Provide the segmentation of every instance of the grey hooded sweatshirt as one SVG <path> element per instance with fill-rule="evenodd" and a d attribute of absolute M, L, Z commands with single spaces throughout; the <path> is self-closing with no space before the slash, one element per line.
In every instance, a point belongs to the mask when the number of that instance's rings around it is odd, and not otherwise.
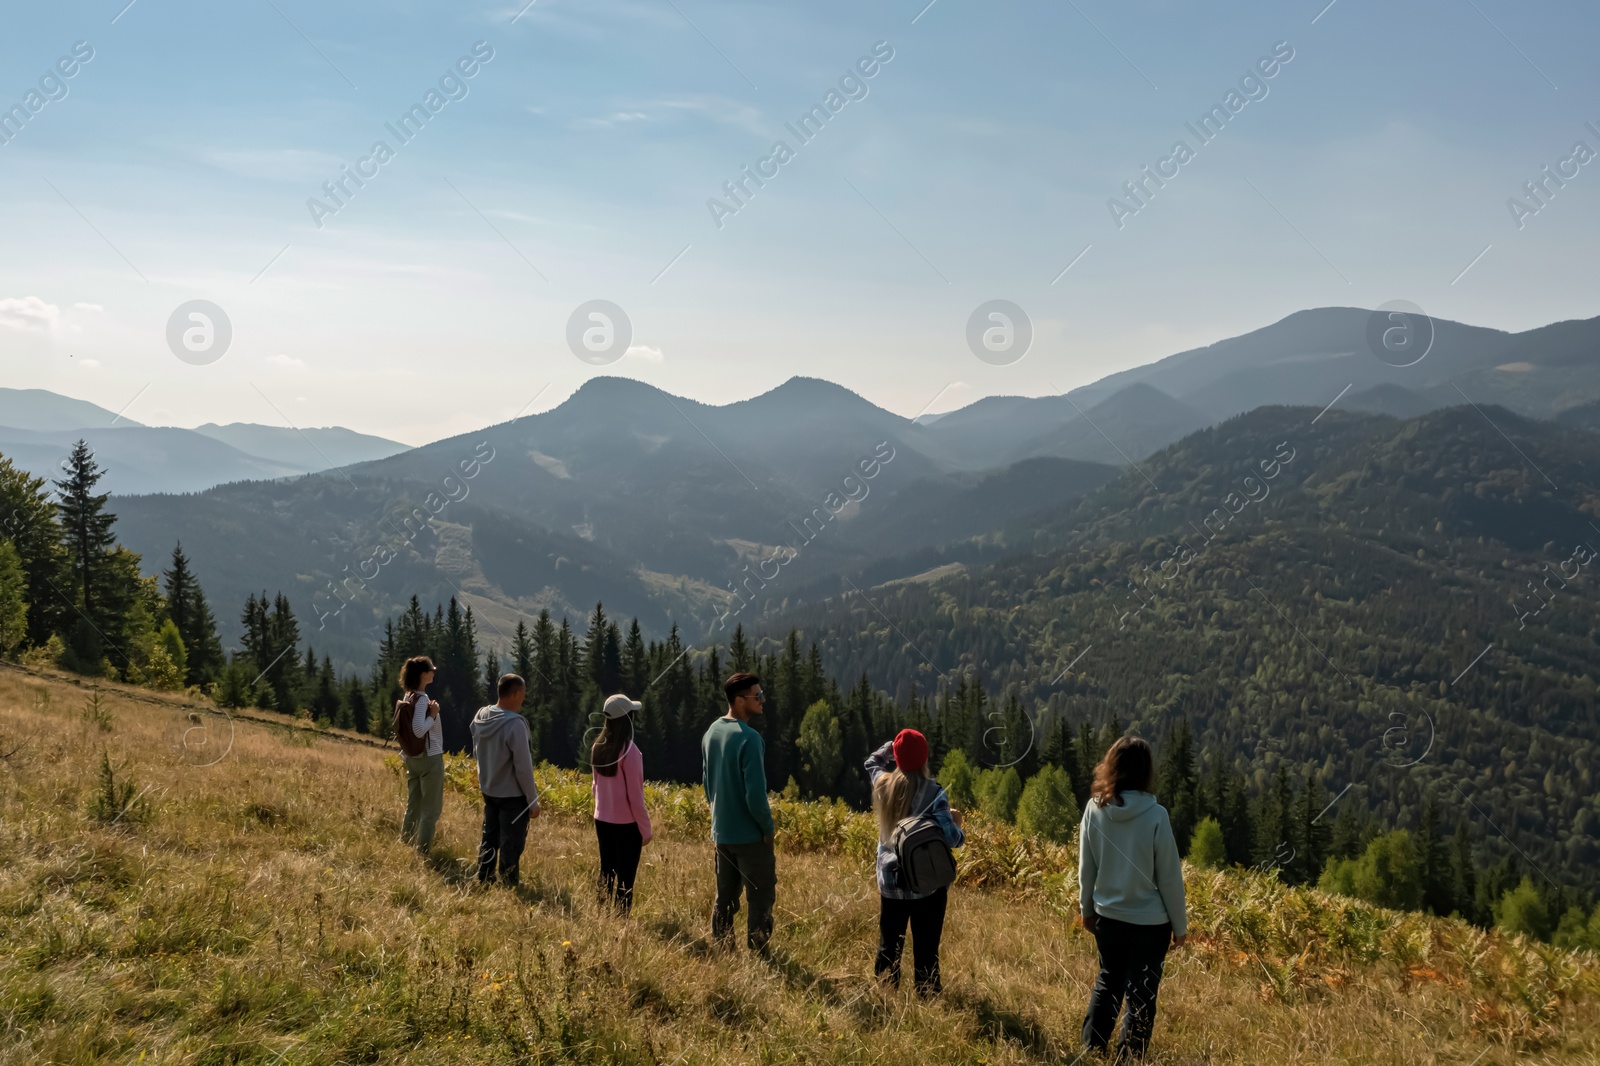
<path fill-rule="evenodd" d="M 1137 925 L 1160 925 L 1170 921 L 1174 936 L 1187 934 L 1185 895 L 1179 856 L 1167 811 L 1150 792 L 1126 791 L 1120 794 L 1121 804 L 1113 800 L 1102 807 L 1093 798 L 1087 803 L 1080 826 L 1080 904 L 1083 915 L 1099 915 Z"/>
<path fill-rule="evenodd" d="M 522 796 L 535 810 L 539 805 L 534 780 L 528 723 L 522 714 L 493 705 L 480 708 L 471 724 L 474 755 L 477 761 L 480 789 L 485 796 L 504 799 Z"/>

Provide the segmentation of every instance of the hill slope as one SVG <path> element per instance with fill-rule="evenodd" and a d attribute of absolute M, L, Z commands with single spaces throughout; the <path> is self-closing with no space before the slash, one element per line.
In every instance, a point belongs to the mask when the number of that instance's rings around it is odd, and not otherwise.
<path fill-rule="evenodd" d="M 1596 708 L 1600 647 L 1595 619 L 1596 567 L 1580 560 L 1600 543 L 1600 436 L 1491 409 L 1456 407 L 1406 421 L 1306 409 L 1267 407 L 1190 437 L 1107 484 L 1008 559 L 940 581 L 872 589 L 786 612 L 762 622 L 765 636 L 780 641 L 796 627 L 838 678 L 866 677 L 904 702 L 912 692 L 948 691 L 962 674 L 995 693 L 1015 691 L 1034 714 L 1098 724 L 1116 715 L 1132 731 L 1159 738 L 1178 717 L 1190 718 L 1201 746 L 1227 759 L 1321 773 L 1332 792 L 1348 784 L 1395 824 L 1416 826 L 1424 796 L 1484 837 L 1493 856 L 1511 855 L 1558 884 L 1592 884 L 1600 869 L 1600 799 L 1593 786 L 1600 740 Z"/>
<path fill-rule="evenodd" d="M 0 669 L 0 732 L 13 739 L 0 795 L 0 1059 L 8 1062 L 299 1063 L 847 1063 L 895 1061 L 1013 1063 L 1070 1062 L 1095 964 L 1090 938 L 1072 929 L 1072 852 L 974 824 L 943 942 L 944 996 L 928 1005 L 870 982 L 878 905 L 859 814 L 782 801 L 778 924 L 770 959 L 712 951 L 705 939 L 713 867 L 695 790 L 651 791 L 661 836 L 647 848 L 632 921 L 600 917 L 593 902 L 594 848 L 583 779 L 541 769 L 547 815 L 532 825 L 521 891 L 477 887 L 470 876 L 479 806 L 467 790 L 448 789 L 439 850 L 425 862 L 396 841 L 402 784 L 382 750 L 286 727 L 192 716 L 183 701 L 110 686 L 90 716 L 81 684 Z M 1169 959 L 1151 1062 L 1260 1063 L 1278 1064 L 1591 1062 L 1600 1046 L 1596 961 L 1436 920 L 1280 887 L 1270 876 L 1188 872 L 1193 946 Z M 92 813 L 102 751 L 122 793 L 108 812 Z"/>

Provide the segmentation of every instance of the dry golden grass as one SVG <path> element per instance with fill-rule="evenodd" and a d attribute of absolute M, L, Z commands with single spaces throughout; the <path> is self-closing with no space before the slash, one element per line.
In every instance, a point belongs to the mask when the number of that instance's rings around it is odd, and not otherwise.
<path fill-rule="evenodd" d="M 209 747 L 180 700 L 104 685 L 101 723 L 84 714 L 86 689 L 70 679 L 0 668 L 0 1063 L 1071 1063 L 1095 962 L 1092 941 L 1069 923 L 1071 890 L 1060 873 L 1010 869 L 1010 881 L 1025 888 L 959 888 L 952 895 L 943 956 L 946 994 L 932 1005 L 870 981 L 878 902 L 869 863 L 851 849 L 780 851 L 778 926 L 770 959 L 712 950 L 705 941 L 712 891 L 710 848 L 696 832 L 670 826 L 646 849 L 632 921 L 603 917 L 592 900 L 596 863 L 592 826 L 554 801 L 534 824 L 519 891 L 480 887 L 471 879 L 479 810 L 468 797 L 449 789 L 439 847 L 430 859 L 397 842 L 403 786 L 379 749 L 283 726 L 238 722 L 227 756 L 213 766 L 229 727 L 217 717 Z M 1593 962 L 1419 917 L 1401 917 L 1232 875 L 1191 875 L 1197 947 L 1172 957 L 1162 995 L 1152 1063 L 1593 1063 L 1600 1052 Z M 1054 852 L 1019 852 L 998 829 L 968 865 L 996 884 L 995 869 L 1045 861 Z M 118 781 L 110 810 L 94 814 L 103 752 Z M 1281 949 L 1304 929 L 1336 922 L 1298 957 Z M 571 780 L 551 774 L 553 801 Z"/>

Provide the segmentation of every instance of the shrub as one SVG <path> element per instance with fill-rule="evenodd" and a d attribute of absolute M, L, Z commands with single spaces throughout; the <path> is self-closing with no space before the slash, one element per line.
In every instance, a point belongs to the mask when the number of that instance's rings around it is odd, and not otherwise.
<path fill-rule="evenodd" d="M 1542 897 L 1529 878 L 1525 875 L 1518 886 L 1505 892 L 1494 908 L 1494 918 L 1496 926 L 1509 933 L 1519 933 L 1542 940 L 1550 938 L 1551 933 L 1549 913 Z"/>
<path fill-rule="evenodd" d="M 1398 909 L 1415 910 L 1421 907 L 1422 891 L 1420 864 L 1410 834 L 1404 830 L 1396 830 L 1374 838 L 1359 859 L 1330 862 L 1319 881 L 1319 887 L 1326 891 L 1354 896 L 1382 906 Z"/>
<path fill-rule="evenodd" d="M 53 633 L 44 644 L 30 648 L 23 652 L 20 658 L 23 665 L 34 670 L 58 667 L 65 653 L 65 646 L 60 636 Z"/>
<path fill-rule="evenodd" d="M 1047 765 L 1029 779 L 1022 791 L 1016 810 L 1016 825 L 1021 832 L 1057 843 L 1067 843 L 1080 815 L 1074 797 L 1071 778 L 1064 769 Z"/>
<path fill-rule="evenodd" d="M 1190 840 L 1187 857 L 1189 862 L 1196 867 L 1220 869 L 1226 865 L 1226 856 L 1224 839 L 1219 823 L 1213 817 L 1206 817 L 1196 825 Z"/>
<path fill-rule="evenodd" d="M 954 749 L 946 755 L 941 766 L 937 779 L 944 788 L 952 806 L 958 809 L 970 809 L 977 805 L 974 789 L 974 773 L 966 753 L 961 749 Z"/>
<path fill-rule="evenodd" d="M 843 744 L 840 723 L 825 701 L 817 701 L 807 708 L 800 725 L 796 743 L 803 759 L 801 774 L 807 793 L 813 797 L 830 795 L 833 790 L 843 766 Z"/>
<path fill-rule="evenodd" d="M 1010 823 L 1014 821 L 1023 789 L 1020 776 L 1013 766 L 1003 770 L 995 769 L 982 770 L 978 773 L 972 787 L 979 809 L 995 820 Z"/>

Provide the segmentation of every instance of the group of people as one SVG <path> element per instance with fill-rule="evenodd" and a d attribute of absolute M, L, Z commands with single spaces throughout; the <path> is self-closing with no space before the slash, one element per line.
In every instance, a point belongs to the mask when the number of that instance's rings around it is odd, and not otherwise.
<path fill-rule="evenodd" d="M 1125 1005 L 1118 1052 L 1142 1056 L 1153 1029 L 1157 993 L 1167 951 L 1187 941 L 1186 909 L 1179 855 L 1166 810 L 1154 795 L 1154 759 L 1149 743 L 1135 736 L 1117 739 L 1097 766 L 1079 831 L 1080 922 L 1096 940 L 1100 964 L 1081 1032 L 1087 1049 L 1107 1050 Z M 878 831 L 876 878 L 881 900 L 875 975 L 898 987 L 908 925 L 912 941 L 915 990 L 925 998 L 940 993 L 939 949 L 954 870 L 952 851 L 964 845 L 963 817 L 931 774 L 929 741 L 917 730 L 905 729 L 870 755 L 865 764 Z M 724 683 L 728 713 L 712 722 L 702 738 L 703 786 L 710 807 L 716 883 L 710 930 L 716 943 L 730 944 L 741 899 L 746 907 L 746 942 L 751 951 L 766 952 L 772 933 L 777 884 L 776 829 L 768 797 L 763 738 L 749 721 L 763 713 L 766 696 L 756 675 L 739 671 Z M 498 679 L 497 702 L 478 711 L 470 726 L 484 810 L 478 879 L 516 885 L 529 822 L 540 814 L 526 720 L 519 712 L 527 691 L 523 678 L 509 673 Z M 641 852 L 653 835 L 643 790 L 643 755 L 633 738 L 633 716 L 643 705 L 625 695 L 612 695 L 603 704 L 603 724 L 590 749 L 601 901 L 622 915 L 630 913 Z M 425 851 L 431 845 L 442 805 L 443 747 L 437 704 L 425 695 L 435 667 L 425 656 L 406 661 L 401 678 L 415 736 L 426 741 L 421 754 L 404 758 L 408 797 L 401 836 Z"/>

